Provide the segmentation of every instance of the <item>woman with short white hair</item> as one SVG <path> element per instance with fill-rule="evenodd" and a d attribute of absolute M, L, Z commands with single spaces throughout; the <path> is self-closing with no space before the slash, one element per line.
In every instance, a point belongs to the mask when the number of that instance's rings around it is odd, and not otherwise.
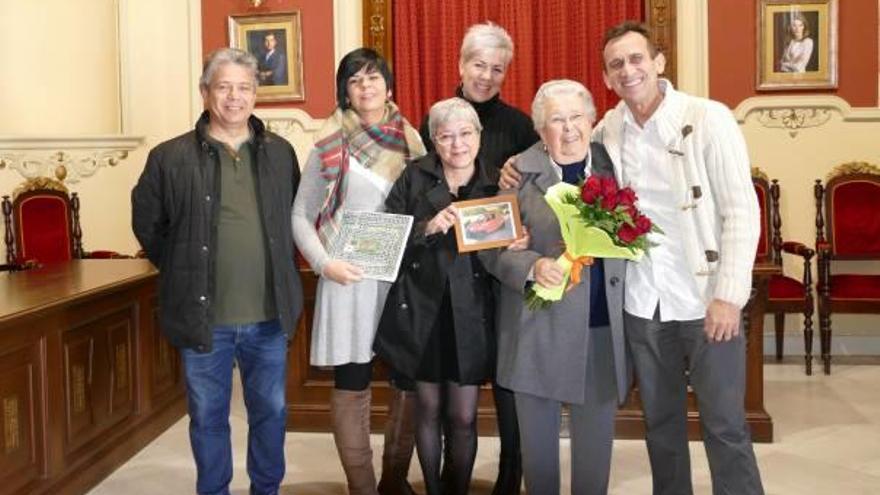
<path fill-rule="evenodd" d="M 547 81 L 538 91 L 532 106 L 533 122 L 542 140 L 517 157 L 516 164 L 521 174 L 517 195 L 523 224 L 531 233 L 527 250 L 483 251 L 480 256 L 485 266 L 502 284 L 497 305 L 499 342 L 496 381 L 514 392 L 518 417 L 526 492 L 555 495 L 560 491 L 559 439 L 562 404 L 569 405 L 571 448 L 571 493 L 581 495 L 606 495 L 608 487 L 615 415 L 618 403 L 624 400 L 629 386 L 623 330 L 623 291 L 624 261 L 617 259 L 595 259 L 582 275 L 580 283 L 569 286 L 562 300 L 545 309 L 531 310 L 524 301 L 524 291 L 533 284 L 551 288 L 564 282 L 562 269 L 555 261 L 564 251 L 559 222 L 543 197 L 548 188 L 560 182 L 576 184 L 588 175 L 614 176 L 611 160 L 601 144 L 589 142 L 596 111 L 590 94 L 582 84 L 568 80 Z"/>
<path fill-rule="evenodd" d="M 503 101 L 499 95 L 514 53 L 514 44 L 508 32 L 500 26 L 490 22 L 474 24 L 467 30 L 462 42 L 458 66 L 461 82 L 455 93 L 474 107 L 483 128 L 480 138 L 480 160 L 485 166 L 498 169 L 512 156 L 521 153 L 539 140 L 529 118 L 525 113 Z M 520 492 L 521 470 L 519 440 L 515 405 L 512 392 L 498 386 L 493 380 L 493 389 L 500 442 L 499 472 L 492 495 L 514 495 Z M 428 150 L 432 149 L 426 117 L 419 129 Z"/>

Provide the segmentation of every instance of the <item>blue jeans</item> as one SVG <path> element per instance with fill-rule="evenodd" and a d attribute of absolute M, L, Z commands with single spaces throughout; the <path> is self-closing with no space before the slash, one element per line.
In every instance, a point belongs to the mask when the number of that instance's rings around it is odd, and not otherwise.
<path fill-rule="evenodd" d="M 187 387 L 190 422 L 190 439 L 197 469 L 197 493 L 201 495 L 229 495 L 229 484 L 232 478 L 232 458 L 229 422 L 233 360 L 239 365 L 249 425 L 247 467 L 251 482 L 250 493 L 256 495 L 277 495 L 285 470 L 284 450 L 286 419 L 285 384 L 286 376 L 287 338 L 277 319 L 258 323 L 217 326 L 213 328 L 213 347 L 210 353 L 199 353 L 191 349 L 181 350 Z"/>

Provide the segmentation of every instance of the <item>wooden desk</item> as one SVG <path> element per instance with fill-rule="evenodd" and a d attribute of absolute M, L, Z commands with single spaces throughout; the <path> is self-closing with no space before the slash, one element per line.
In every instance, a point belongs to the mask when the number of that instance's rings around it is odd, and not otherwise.
<path fill-rule="evenodd" d="M 316 278 L 310 270 L 302 270 L 305 294 L 305 313 L 299 324 L 296 337 L 290 348 L 287 390 L 288 410 L 288 429 L 300 431 L 330 431 L 329 405 L 333 382 L 331 371 L 309 366 L 310 335 Z M 771 418 L 763 407 L 763 319 L 767 296 L 767 284 L 771 275 L 780 271 L 779 267 L 771 264 L 757 264 L 753 272 L 753 291 L 751 300 L 744 313 L 746 317 L 747 350 L 746 389 L 745 403 L 747 419 L 751 429 L 753 442 L 772 442 L 773 426 Z M 616 437 L 628 439 L 644 438 L 644 421 L 638 390 L 634 388 L 626 405 L 618 411 L 616 422 Z M 382 429 L 387 413 L 388 390 L 387 375 L 381 367 L 374 375 L 372 413 L 372 424 L 374 431 Z M 491 389 L 488 385 L 481 391 L 478 418 L 479 431 L 481 435 L 497 435 Z M 689 394 L 688 429 L 689 439 L 700 440 L 699 414 L 693 394 Z M 567 418 L 563 418 L 563 434 L 567 434 Z"/>
<path fill-rule="evenodd" d="M 27 271 L 0 273 L 0 474 L 0 494 L 83 494 L 185 414 L 185 406 L 178 354 L 160 334 L 156 308 L 156 272 L 146 260 L 79 260 Z"/>

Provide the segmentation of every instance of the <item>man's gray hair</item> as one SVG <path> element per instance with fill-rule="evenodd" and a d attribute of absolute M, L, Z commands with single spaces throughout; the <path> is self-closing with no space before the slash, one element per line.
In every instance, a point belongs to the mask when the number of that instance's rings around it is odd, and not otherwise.
<path fill-rule="evenodd" d="M 596 110 L 593 99 L 589 91 L 580 83 L 572 80 L 563 79 L 561 80 L 553 80 L 543 83 L 537 92 L 532 104 L 532 118 L 535 129 L 539 131 L 543 129 L 546 123 L 545 109 L 548 100 L 561 96 L 570 95 L 576 95 L 581 97 L 584 105 L 583 110 L 592 124 L 596 119 Z"/>
<path fill-rule="evenodd" d="M 487 50 L 495 49 L 502 52 L 502 57 L 505 67 L 509 64 L 513 56 L 514 46 L 512 39 L 505 29 L 491 22 L 487 22 L 473 25 L 468 29 L 462 41 L 460 52 L 460 64 L 464 64 L 477 55 Z"/>
<path fill-rule="evenodd" d="M 428 122 L 429 134 L 432 140 L 436 137 L 437 130 L 440 126 L 451 122 L 466 121 L 471 122 L 479 133 L 483 130 L 477 114 L 472 105 L 462 98 L 456 97 L 442 100 L 434 104 L 430 109 Z"/>
<path fill-rule="evenodd" d="M 256 58 L 251 54 L 245 51 L 233 48 L 224 48 L 213 52 L 209 55 L 204 65 L 202 74 L 199 80 L 199 87 L 202 89 L 207 89 L 212 81 L 214 75 L 220 66 L 230 63 L 241 66 L 248 70 L 253 76 L 255 88 L 257 85 L 257 70 L 258 64 Z"/>

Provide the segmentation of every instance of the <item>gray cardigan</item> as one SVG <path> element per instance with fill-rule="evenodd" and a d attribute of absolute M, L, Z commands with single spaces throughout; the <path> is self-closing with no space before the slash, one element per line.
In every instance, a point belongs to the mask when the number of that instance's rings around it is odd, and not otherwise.
<path fill-rule="evenodd" d="M 558 258 L 563 252 L 559 223 L 543 197 L 546 190 L 560 180 L 549 157 L 539 142 L 517 157 L 516 165 L 523 177 L 517 194 L 522 221 L 529 231 L 531 239 L 529 248 L 523 251 L 493 250 L 481 252 L 481 258 L 487 270 L 500 281 L 500 300 L 497 307 L 498 361 L 496 378 L 499 384 L 515 391 L 569 403 L 583 404 L 584 400 L 589 314 L 589 270 L 585 270 L 581 283 L 548 309 L 532 311 L 525 305 L 524 298 L 529 273 L 536 260 L 542 257 Z M 613 346 L 606 351 L 613 354 L 615 374 L 607 380 L 615 380 L 619 403 L 625 399 L 630 383 L 623 329 L 623 293 L 625 262 L 617 259 L 605 259 L 605 282 Z M 612 166 L 603 147 L 594 142 L 591 146 L 592 175 L 613 175 Z"/>

